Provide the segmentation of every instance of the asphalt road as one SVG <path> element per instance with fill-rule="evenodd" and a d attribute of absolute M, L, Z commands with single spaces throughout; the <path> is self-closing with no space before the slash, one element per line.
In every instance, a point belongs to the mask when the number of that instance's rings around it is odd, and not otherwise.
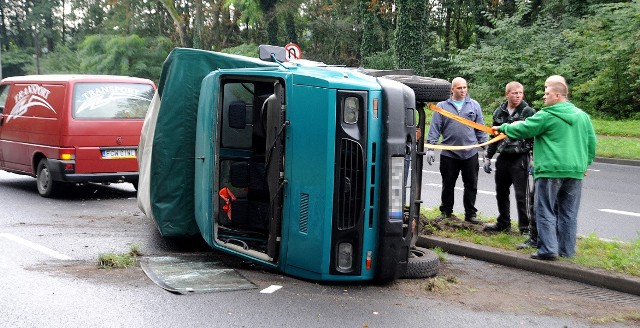
<path fill-rule="evenodd" d="M 596 162 L 591 165 L 583 182 L 582 197 L 578 220 L 578 235 L 586 235 L 594 234 L 600 238 L 625 241 L 637 241 L 640 237 L 640 166 L 634 166 L 600 163 Z M 493 164 L 494 172 L 488 175 L 480 167 L 476 207 L 482 215 L 496 217 L 498 214 L 495 196 L 495 164 Z M 437 208 L 440 203 L 441 179 L 438 160 L 431 166 L 425 163 L 423 170 L 423 206 L 429 208 Z M 454 212 L 465 213 L 462 204 L 462 181 L 460 176 L 457 183 Z M 512 221 L 517 219 L 513 190 L 511 190 L 511 205 Z"/>
<path fill-rule="evenodd" d="M 34 179 L 0 171 L 0 284 L 4 288 L 0 294 L 0 327 L 179 327 L 190 326 L 239 327 L 406 327 L 414 326 L 454 327 L 585 327 L 596 326 L 591 318 L 619 317 L 640 307 L 640 298 L 556 278 L 450 255 L 440 271 L 440 288 L 434 288 L 431 280 L 400 280 L 384 287 L 354 284 L 321 284 L 295 279 L 240 261 L 230 261 L 230 266 L 256 285 L 256 289 L 216 293 L 172 294 L 157 286 L 136 266 L 125 269 L 98 269 L 96 262 L 99 254 L 127 252 L 133 244 L 138 245 L 145 256 L 155 256 L 212 251 L 198 239 L 170 239 L 160 237 L 155 226 L 137 209 L 134 189 L 129 185 L 84 186 L 59 199 L 44 199 L 37 195 Z M 597 327 L 629 327 L 630 323 L 615 323 L 611 321 Z M 274 284 L 283 287 L 272 293 L 260 293 Z"/>

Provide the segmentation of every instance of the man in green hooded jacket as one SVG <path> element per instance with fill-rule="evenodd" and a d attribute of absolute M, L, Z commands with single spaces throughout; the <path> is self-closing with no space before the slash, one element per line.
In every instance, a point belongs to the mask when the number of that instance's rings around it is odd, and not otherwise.
<path fill-rule="evenodd" d="M 574 257 L 577 231 L 577 215 L 580 203 L 582 184 L 587 168 L 592 162 L 595 156 L 596 136 L 589 115 L 568 101 L 568 87 L 563 77 L 554 74 L 545 81 L 544 107 L 534 115 L 523 121 L 493 127 L 498 131 L 504 133 L 510 138 L 526 139 L 534 137 L 533 155 L 534 159 L 535 199 L 534 204 L 538 234 L 538 250 L 530 256 L 535 259 L 554 260 L 559 256 Z"/>

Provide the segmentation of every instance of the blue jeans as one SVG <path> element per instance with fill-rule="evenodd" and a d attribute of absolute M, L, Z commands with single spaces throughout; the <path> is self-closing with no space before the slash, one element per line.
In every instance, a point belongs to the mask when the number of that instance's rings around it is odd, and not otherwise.
<path fill-rule="evenodd" d="M 575 254 L 575 249 L 577 230 L 577 217 L 581 196 L 581 190 L 582 180 L 566 178 L 540 178 L 535 180 L 535 211 L 538 234 L 538 254 L 544 256 L 554 256 L 573 257 Z"/>

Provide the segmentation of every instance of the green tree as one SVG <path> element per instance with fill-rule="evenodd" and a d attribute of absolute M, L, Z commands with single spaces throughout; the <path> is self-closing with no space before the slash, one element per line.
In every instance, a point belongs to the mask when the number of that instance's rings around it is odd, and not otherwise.
<path fill-rule="evenodd" d="M 151 38 L 143 38 L 136 35 L 125 36 L 111 35 L 94 35 L 86 38 L 80 45 L 79 52 L 81 60 L 80 65 L 80 72 L 85 73 L 102 74 L 125 75 L 149 78 L 157 81 L 160 75 L 162 63 L 172 48 L 172 44 L 165 37 Z"/>
<path fill-rule="evenodd" d="M 399 0 L 396 2 L 398 10 L 398 21 L 396 29 L 396 37 L 395 48 L 398 68 L 409 68 L 413 69 L 420 74 L 424 69 L 424 36 L 423 32 L 426 25 L 425 10 L 425 2 L 421 0 Z"/>
<path fill-rule="evenodd" d="M 575 73 L 573 77 L 572 97 L 575 102 L 594 115 L 599 116 L 603 115 L 621 119 L 627 118 L 640 113 L 640 81 L 638 73 L 640 71 L 637 58 L 640 53 L 640 0 L 635 0 L 631 2 L 601 5 L 592 7 L 593 13 L 579 21 L 573 29 L 564 33 L 572 48 L 572 52 L 568 54 L 566 64 L 574 68 Z"/>
<path fill-rule="evenodd" d="M 470 93 L 489 111 L 496 107 L 503 99 L 504 85 L 513 80 L 517 80 L 524 85 L 527 100 L 537 108 L 541 107 L 542 86 L 547 76 L 554 74 L 562 74 L 568 78 L 572 77 L 571 69 L 563 64 L 563 60 L 570 51 L 567 41 L 562 34 L 562 30 L 554 20 L 539 19 L 537 23 L 526 27 L 531 8 L 527 2 L 519 1 L 516 13 L 500 20 L 493 19 L 494 28 L 489 30 L 486 38 L 482 40 L 479 46 L 472 46 L 462 51 L 454 57 L 454 64 L 461 70 L 457 73 L 470 81 Z"/>

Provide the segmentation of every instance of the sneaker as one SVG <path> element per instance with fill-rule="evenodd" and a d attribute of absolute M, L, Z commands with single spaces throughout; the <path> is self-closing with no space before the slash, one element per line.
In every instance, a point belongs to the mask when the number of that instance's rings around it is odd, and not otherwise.
<path fill-rule="evenodd" d="M 535 248 L 537 248 L 537 241 L 530 238 L 524 242 L 520 244 L 516 245 L 516 249 Z"/>
<path fill-rule="evenodd" d="M 483 223 L 479 220 L 478 220 L 476 216 L 465 217 L 465 222 L 467 222 L 473 224 L 477 224 L 479 225 Z"/>
<path fill-rule="evenodd" d="M 488 225 L 483 228 L 483 231 L 488 232 L 508 232 L 512 229 L 511 228 L 507 226 L 507 227 L 496 224 L 490 224 L 492 225 Z"/>
<path fill-rule="evenodd" d="M 539 252 L 533 252 L 530 257 L 533 259 L 548 261 L 553 261 L 557 260 L 557 256 L 553 255 L 544 255 L 537 253 Z"/>

